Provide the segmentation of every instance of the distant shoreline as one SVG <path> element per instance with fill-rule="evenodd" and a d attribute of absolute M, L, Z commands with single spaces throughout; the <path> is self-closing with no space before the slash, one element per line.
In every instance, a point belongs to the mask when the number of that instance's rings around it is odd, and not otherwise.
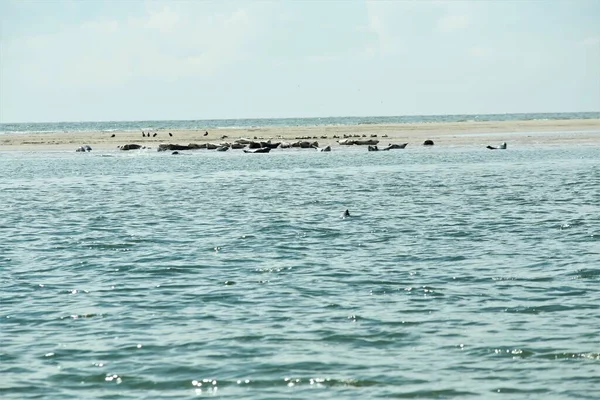
<path fill-rule="evenodd" d="M 171 129 L 151 130 L 151 137 L 142 137 L 142 131 L 98 131 L 82 132 L 6 133 L 0 136 L 0 151 L 11 150 L 73 150 L 82 145 L 89 145 L 96 149 L 115 149 L 120 145 L 134 143 L 149 147 L 155 148 L 161 143 L 174 143 L 179 144 L 232 142 L 239 138 L 292 142 L 296 140 L 308 139 L 319 142 L 319 145 L 337 145 L 337 141 L 345 135 L 351 135 L 379 140 L 381 145 L 392 143 L 408 143 L 412 145 L 421 145 L 424 140 L 429 139 L 440 145 L 486 145 L 504 141 L 523 144 L 600 143 L 600 119 L 567 119 L 559 120 L 435 122 L 388 124 L 334 125 L 310 126 L 274 127 L 203 129 Z"/>
<path fill-rule="evenodd" d="M 529 113 L 477 114 L 423 115 L 373 116 L 321 117 L 252 118 L 220 119 L 178 120 L 145 120 L 111 121 L 38 122 L 24 123 L 0 123 L 0 136 L 12 133 L 24 133 L 97 132 L 137 132 L 143 130 L 168 130 L 237 129 L 276 128 L 318 127 L 339 126 L 372 125 L 411 125 L 417 123 L 505 122 L 580 120 L 600 119 L 600 112 L 564 112 L 560 113 Z"/>

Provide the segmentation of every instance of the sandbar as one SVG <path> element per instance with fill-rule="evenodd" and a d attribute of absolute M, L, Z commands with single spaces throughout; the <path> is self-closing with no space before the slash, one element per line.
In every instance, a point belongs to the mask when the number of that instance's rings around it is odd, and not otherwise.
<path fill-rule="evenodd" d="M 508 142 L 510 146 L 579 144 L 586 145 L 600 145 L 600 119 L 568 119 L 562 120 L 492 121 L 480 122 L 476 121 L 431 123 L 305 126 L 201 129 L 195 130 L 174 130 L 164 129 L 152 131 L 150 137 L 142 137 L 142 131 L 90 132 L 12 133 L 0 134 L 0 151 L 57 151 L 74 150 L 82 145 L 89 145 L 96 150 L 117 150 L 118 146 L 134 143 L 155 149 L 161 143 L 183 144 L 208 142 L 217 144 L 225 142 L 232 142 L 239 138 L 245 138 L 253 140 L 293 142 L 297 140 L 305 140 L 318 141 L 319 146 L 338 146 L 337 141 L 347 136 L 378 139 L 380 145 L 395 143 L 408 143 L 412 145 L 421 145 L 425 139 L 433 140 L 436 145 L 457 146 L 477 146 L 496 145 L 501 142 Z"/>

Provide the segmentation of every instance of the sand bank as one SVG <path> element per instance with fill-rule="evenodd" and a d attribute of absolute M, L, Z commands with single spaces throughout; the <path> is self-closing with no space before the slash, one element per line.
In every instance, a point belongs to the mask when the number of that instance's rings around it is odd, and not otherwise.
<path fill-rule="evenodd" d="M 394 124 L 376 124 L 341 126 L 283 127 L 260 127 L 244 129 L 212 129 L 205 135 L 206 130 L 164 130 L 152 131 L 152 137 L 142 137 L 142 131 L 106 132 L 72 132 L 17 134 L 0 134 L 0 151 L 14 150 L 33 151 L 73 150 L 82 145 L 89 145 L 96 149 L 114 149 L 123 144 L 134 143 L 155 148 L 161 143 L 187 144 L 209 142 L 213 143 L 232 142 L 236 139 L 241 138 L 292 142 L 300 138 L 308 138 L 318 141 L 321 146 L 329 144 L 336 146 L 338 140 L 346 135 L 370 138 L 376 136 L 382 146 L 391 143 L 406 143 L 420 145 L 427 139 L 431 139 L 438 145 L 494 145 L 503 141 L 516 145 L 583 143 L 600 145 L 600 119 L 584 119 L 578 120 L 493 121 L 477 122 Z"/>

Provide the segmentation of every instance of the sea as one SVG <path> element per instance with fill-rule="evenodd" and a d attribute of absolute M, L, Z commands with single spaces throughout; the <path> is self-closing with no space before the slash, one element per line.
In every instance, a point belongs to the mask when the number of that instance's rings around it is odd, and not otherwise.
<path fill-rule="evenodd" d="M 240 129 L 263 127 L 339 126 L 352 125 L 431 123 L 438 123 L 510 121 L 600 119 L 600 112 L 564 112 L 562 113 L 517 113 L 469 115 L 425 115 L 403 116 L 363 116 L 303 118 L 264 118 L 242 119 L 227 119 L 136 121 L 99 121 L 65 122 L 9 123 L 0 123 L 0 134 L 29 133 L 84 132 L 105 132 L 150 130 L 154 131 L 167 130 Z"/>
<path fill-rule="evenodd" d="M 369 152 L 363 147 L 335 148 L 330 153 L 304 149 L 276 149 L 265 155 L 201 150 L 176 156 L 151 150 L 129 151 L 0 151 L 0 399 L 180 399 L 206 397 L 238 399 L 496 399 L 600 399 L 600 143 L 514 146 L 491 151 L 477 146 L 425 146 L 410 143 L 404 150 Z M 74 129 L 72 124 L 18 128 L 28 130 Z"/>

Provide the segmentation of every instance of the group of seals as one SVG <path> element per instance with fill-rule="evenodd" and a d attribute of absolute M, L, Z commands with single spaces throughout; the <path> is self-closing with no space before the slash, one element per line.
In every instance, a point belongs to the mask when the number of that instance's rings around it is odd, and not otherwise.
<path fill-rule="evenodd" d="M 408 144 L 409 143 L 405 143 L 401 144 L 390 144 L 386 147 L 385 148 L 379 149 L 377 145 L 369 145 L 368 147 L 368 151 L 388 151 L 394 149 L 405 149 Z M 431 146 L 435 145 L 433 141 L 428 139 L 424 141 L 423 145 L 426 146 Z"/>
<path fill-rule="evenodd" d="M 242 138 L 237 140 L 233 143 L 228 143 L 214 144 L 210 143 L 182 145 L 174 144 L 160 144 L 157 151 L 173 151 L 184 150 L 207 149 L 213 149 L 219 151 L 226 151 L 230 149 L 243 148 L 245 153 L 267 153 L 272 149 L 279 147 L 284 148 L 294 147 L 307 148 L 313 148 L 320 152 L 328 152 L 332 151 L 331 145 L 320 148 L 317 142 L 298 142 L 291 144 L 279 142 L 273 143 L 270 140 L 266 142 L 260 141 L 254 141 Z M 378 140 L 370 140 L 358 141 L 345 139 L 337 142 L 341 145 L 367 144 L 369 151 L 388 151 L 394 149 L 404 149 L 409 143 L 395 144 L 390 144 L 386 147 L 381 149 L 377 146 Z M 122 150 L 134 150 L 147 147 L 136 144 L 128 144 L 121 146 L 117 146 Z M 497 147 L 489 145 L 485 148 L 492 150 L 501 149 L 507 149 L 507 143 L 503 142 Z M 87 145 L 78 148 L 76 152 L 87 152 L 91 151 L 91 147 Z M 423 146 L 433 146 L 434 142 L 428 139 L 423 142 Z M 143 137 L 150 137 L 150 132 L 146 134 L 142 131 Z M 209 135 L 206 130 L 204 136 Z M 169 137 L 173 135 L 169 131 Z M 158 135 L 155 132 L 153 136 Z M 111 137 L 115 137 L 114 133 Z"/>
<path fill-rule="evenodd" d="M 367 139 L 363 140 L 359 139 L 355 140 L 351 139 L 342 139 L 344 140 L 340 140 L 337 142 L 341 145 L 351 145 L 349 146 L 356 145 L 371 145 L 373 146 L 378 144 L 380 140 L 372 139 Z"/>
<path fill-rule="evenodd" d="M 402 144 L 390 144 L 385 148 L 379 149 L 378 146 L 374 145 L 374 146 L 369 145 L 368 147 L 368 151 L 388 151 L 394 149 L 404 149 L 407 145 L 409 143 L 404 143 Z"/>

